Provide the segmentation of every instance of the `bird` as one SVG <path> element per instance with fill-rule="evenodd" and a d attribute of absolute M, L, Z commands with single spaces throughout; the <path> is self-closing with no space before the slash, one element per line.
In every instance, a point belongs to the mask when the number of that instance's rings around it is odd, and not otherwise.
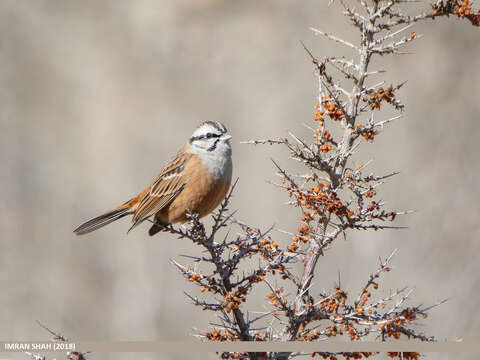
<path fill-rule="evenodd" d="M 132 224 L 128 232 L 146 220 L 152 218 L 153 225 L 149 230 L 149 236 L 154 235 L 170 224 L 177 223 L 184 223 L 188 221 L 188 214 L 198 214 L 199 218 L 206 216 L 210 213 L 223 201 L 230 187 L 232 175 L 232 150 L 230 142 L 231 136 L 227 133 L 227 129 L 221 122 L 204 121 L 197 127 L 188 141 L 167 164 L 151 184 L 136 196 L 121 205 L 90 220 L 77 227 L 73 232 L 78 235 L 87 234 L 128 215 L 132 215 Z"/>

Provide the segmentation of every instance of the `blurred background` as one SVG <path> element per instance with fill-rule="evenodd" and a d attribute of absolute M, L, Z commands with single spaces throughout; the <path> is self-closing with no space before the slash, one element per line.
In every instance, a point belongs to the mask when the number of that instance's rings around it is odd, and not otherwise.
<path fill-rule="evenodd" d="M 308 28 L 312 26 L 357 41 L 356 31 L 348 23 L 337 4 L 327 8 L 326 1 L 265 0 L 259 1 L 182 0 L 172 1 L 41 1 L 5 0 L 0 2 L 0 154 L 1 165 L 0 240 L 0 340 L 46 340 L 50 336 L 35 323 L 37 319 L 73 340 L 137 340 L 192 341 L 193 328 L 207 329 L 214 316 L 191 306 L 182 292 L 196 293 L 199 289 L 184 281 L 168 259 L 199 251 L 190 243 L 167 234 L 147 237 L 148 223 L 127 234 L 129 220 L 122 220 L 84 237 L 73 236 L 72 230 L 82 222 L 125 201 L 149 184 L 168 159 L 181 147 L 201 120 L 223 121 L 233 136 L 234 176 L 241 178 L 231 207 L 239 210 L 238 218 L 265 229 L 274 223 L 280 228 L 291 231 L 297 229 L 298 210 L 285 206 L 286 194 L 264 181 L 276 179 L 271 157 L 288 169 L 296 168 L 283 149 L 239 144 L 242 140 L 285 136 L 287 129 L 309 140 L 311 136 L 301 123 L 312 123 L 317 84 L 310 61 L 298 40 L 303 40 L 317 57 L 351 53 L 313 34 Z M 402 172 L 378 192 L 392 210 L 414 209 L 418 212 L 396 222 L 408 230 L 350 233 L 346 241 L 340 238 L 319 264 L 315 286 L 331 290 L 340 272 L 343 285 L 355 296 L 370 272 L 376 269 L 379 256 L 385 257 L 398 247 L 392 270 L 383 280 L 384 292 L 408 285 L 416 288 L 409 305 L 431 303 L 448 297 L 451 301 L 432 311 L 421 330 L 440 339 L 476 341 L 480 335 L 478 300 L 480 285 L 479 175 L 480 49 L 478 45 L 479 29 L 453 18 L 414 26 L 413 30 L 425 36 L 407 49 L 414 54 L 381 59 L 388 83 L 409 80 L 398 94 L 406 105 L 405 117 L 389 127 L 371 144 L 363 144 L 358 161 L 375 160 L 369 170 L 384 173 L 398 169 Z M 197 354 L 120 354 L 114 359 L 197 359 Z M 91 354 L 92 359 L 113 359 L 113 354 Z M 287 245 L 289 238 L 276 232 L 276 241 Z M 473 354 L 457 354 L 456 359 L 478 358 Z M 23 354 L 3 354 L 12 359 L 24 359 Z M 448 354 L 433 354 L 426 357 L 448 359 Z"/>

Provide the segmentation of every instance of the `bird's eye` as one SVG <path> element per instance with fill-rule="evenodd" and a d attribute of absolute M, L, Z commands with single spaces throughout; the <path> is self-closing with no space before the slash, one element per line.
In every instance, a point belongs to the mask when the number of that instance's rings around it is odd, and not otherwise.
<path fill-rule="evenodd" d="M 207 138 L 220 137 L 220 135 L 212 133 L 208 133 L 204 136 Z"/>

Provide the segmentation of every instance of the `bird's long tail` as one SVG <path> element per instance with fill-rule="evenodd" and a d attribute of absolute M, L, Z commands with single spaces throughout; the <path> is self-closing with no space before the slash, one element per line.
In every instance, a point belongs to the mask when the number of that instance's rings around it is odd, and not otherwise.
<path fill-rule="evenodd" d="M 75 234 L 80 235 L 86 234 L 96 230 L 106 225 L 127 215 L 131 213 L 131 210 L 127 203 L 120 207 L 105 213 L 90 220 L 77 227 L 74 231 Z"/>

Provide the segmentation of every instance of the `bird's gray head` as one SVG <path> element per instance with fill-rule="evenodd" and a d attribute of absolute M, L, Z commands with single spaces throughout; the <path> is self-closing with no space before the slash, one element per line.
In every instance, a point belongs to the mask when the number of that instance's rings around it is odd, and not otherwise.
<path fill-rule="evenodd" d="M 227 130 L 225 126 L 219 122 L 207 121 L 199 125 L 190 138 L 189 143 L 191 146 L 200 151 L 223 154 L 224 153 L 231 154 L 231 146 L 229 141 L 232 137 L 227 134 Z"/>

